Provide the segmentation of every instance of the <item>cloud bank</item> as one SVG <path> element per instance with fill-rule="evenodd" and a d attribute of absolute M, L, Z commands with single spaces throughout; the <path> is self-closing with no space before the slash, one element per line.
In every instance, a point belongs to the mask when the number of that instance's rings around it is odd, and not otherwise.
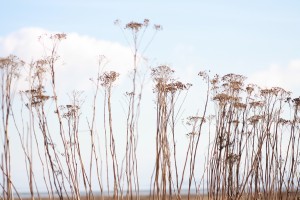
<path fill-rule="evenodd" d="M 99 56 L 104 55 L 108 62 L 104 69 L 105 70 L 114 70 L 121 74 L 121 79 L 132 67 L 132 53 L 130 49 L 115 42 L 101 40 L 87 36 L 74 33 L 67 33 L 67 39 L 61 42 L 58 51 L 60 58 L 59 64 L 56 68 L 57 80 L 60 87 L 61 91 L 84 90 L 91 85 L 88 78 L 96 77 L 99 67 Z M 26 62 L 29 63 L 34 60 L 41 58 L 45 53 L 44 48 L 37 38 L 45 33 L 50 35 L 56 33 L 51 31 L 39 28 L 25 28 L 9 34 L 5 36 L 0 37 L 0 57 L 4 57 L 13 54 L 17 56 Z"/>
<path fill-rule="evenodd" d="M 268 67 L 249 76 L 248 82 L 257 84 L 258 85 L 264 88 L 265 87 L 281 87 L 292 92 L 297 94 L 300 90 L 300 59 L 296 59 L 291 61 L 285 66 L 275 64 Z"/>

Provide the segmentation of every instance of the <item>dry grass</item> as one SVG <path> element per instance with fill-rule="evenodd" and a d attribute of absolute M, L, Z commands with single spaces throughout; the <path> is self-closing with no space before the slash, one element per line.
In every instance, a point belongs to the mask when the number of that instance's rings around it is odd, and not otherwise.
<path fill-rule="evenodd" d="M 44 45 L 44 40 L 51 40 L 52 47 L 44 47 L 45 57 L 27 64 L 14 56 L 0 58 L 1 136 L 2 145 L 0 166 L 1 176 L 0 185 L 2 189 L 1 198 L 11 200 L 13 192 L 21 199 L 12 179 L 11 154 L 11 139 L 16 131 L 21 147 L 21 153 L 25 156 L 24 167 L 26 171 L 29 192 L 32 200 L 37 196 L 40 188 L 36 180 L 34 166 L 40 166 L 44 185 L 46 189 L 47 199 L 53 199 L 54 195 L 60 199 L 179 199 L 299 199 L 300 179 L 300 98 L 292 98 L 291 93 L 279 87 L 263 88 L 253 84 L 246 84 L 246 76 L 231 73 L 223 76 L 200 72 L 201 87 L 205 91 L 200 94 L 203 100 L 199 105 L 192 105 L 202 110 L 195 110 L 184 123 L 188 143 L 184 152 L 184 160 L 178 161 L 177 141 L 179 114 L 184 108 L 184 101 L 193 84 L 180 82 L 176 77 L 175 71 L 165 64 L 150 69 L 149 77 L 153 82 L 156 115 L 148 118 L 155 121 L 155 165 L 149 188 L 150 196 L 135 196 L 140 190 L 137 155 L 139 132 L 139 122 L 145 77 L 141 62 L 144 58 L 143 52 L 147 49 L 153 38 L 141 49 L 142 42 L 150 24 L 146 18 L 142 23 L 134 22 L 121 26 L 119 21 L 115 21 L 122 31 L 128 31 L 132 50 L 134 63 L 130 79 L 130 87 L 126 93 L 125 128 L 125 148 L 117 152 L 116 128 L 114 112 L 115 106 L 113 92 L 119 74 L 114 71 L 102 71 L 104 60 L 100 57 L 98 74 L 92 81 L 95 90 L 92 99 L 92 109 L 90 115 L 85 117 L 91 144 L 87 162 L 83 153 L 79 133 L 82 117 L 81 107 L 84 102 L 81 92 L 75 91 L 69 95 L 69 102 L 62 104 L 57 93 L 56 66 L 59 59 L 58 50 L 59 44 L 67 37 L 65 33 L 41 37 L 40 41 Z M 17 118 L 13 100 L 17 94 L 16 87 L 20 75 L 19 71 L 21 67 L 27 68 L 25 76 L 28 81 L 28 89 L 20 92 L 22 108 L 16 107 L 20 110 L 21 118 Z M 209 136 L 206 152 L 200 152 L 199 147 L 203 132 Z M 102 193 L 109 190 L 111 197 L 93 197 L 96 189 Z M 207 196 L 192 195 L 192 191 L 201 191 L 200 188 L 207 188 Z M 187 195 L 182 195 L 183 183 L 187 183 L 188 190 Z M 154 34 L 161 29 L 161 25 L 154 25 Z M 100 111 L 104 121 L 97 120 L 97 115 Z M 204 169 L 199 177 L 197 173 L 201 165 Z M 47 113 L 49 109 L 55 114 L 50 117 Z M 100 89 L 103 95 L 100 101 L 98 95 Z M 205 155 L 205 159 L 199 159 L 200 154 Z M 210 111 L 209 106 L 213 106 L 214 112 Z M 97 178 L 97 183 L 93 183 L 93 178 Z M 99 131 L 104 136 L 99 138 Z M 103 145 L 98 142 L 100 140 L 104 141 Z M 102 128 L 96 125 L 101 124 Z"/>

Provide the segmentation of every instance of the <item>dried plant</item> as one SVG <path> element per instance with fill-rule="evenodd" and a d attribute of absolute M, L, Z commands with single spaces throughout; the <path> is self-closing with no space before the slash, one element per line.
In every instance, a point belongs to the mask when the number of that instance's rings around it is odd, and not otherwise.
<path fill-rule="evenodd" d="M 174 71 L 169 67 L 165 65 L 161 65 L 156 68 L 152 69 L 151 75 L 153 80 L 155 84 L 154 91 L 156 94 L 156 114 L 157 118 L 156 131 L 156 156 L 154 173 L 153 190 L 153 198 L 164 199 L 171 198 L 173 189 L 173 182 L 171 160 L 172 156 L 171 153 L 171 149 L 170 145 L 173 143 L 174 150 L 173 151 L 173 157 L 175 165 L 176 179 L 176 196 L 180 199 L 180 193 L 183 180 L 179 183 L 179 181 L 176 154 L 175 129 L 176 114 L 175 113 L 177 99 L 181 92 L 181 91 L 190 89 L 191 84 L 184 84 L 178 81 L 174 81 L 173 76 Z M 172 140 L 168 137 L 169 128 L 172 134 Z"/>
<path fill-rule="evenodd" d="M 102 71 L 105 60 L 102 56 L 99 61 L 99 69 L 96 79 L 91 79 L 94 86 L 90 116 L 85 116 L 83 92 L 75 91 L 69 94 L 69 101 L 62 103 L 57 93 L 56 69 L 59 59 L 58 49 L 60 42 L 67 38 L 66 34 L 43 35 L 40 39 L 45 55 L 40 59 L 27 64 L 15 56 L 0 58 L 1 106 L 1 116 L 2 122 L 0 128 L 2 145 L 0 166 L 1 176 L 0 185 L 2 189 L 1 199 L 23 198 L 16 187 L 12 158 L 16 156 L 11 149 L 17 144 L 24 158 L 24 170 L 26 174 L 30 199 L 56 199 L 97 199 L 96 192 L 100 191 L 100 198 L 104 199 L 111 195 L 115 199 L 141 199 L 140 188 L 140 178 L 137 152 L 144 150 L 138 147 L 140 113 L 145 112 L 141 107 L 144 82 L 146 75 L 142 75 L 143 70 L 142 63 L 145 52 L 158 30 L 163 28 L 159 25 L 154 25 L 154 34 L 144 48 L 141 49 L 146 32 L 150 26 L 150 22 L 147 18 L 141 22 L 130 22 L 123 27 L 119 21 L 114 22 L 126 33 L 131 36 L 126 38 L 132 50 L 133 62 L 129 91 L 125 92 L 127 107 L 125 118 L 126 128 L 116 135 L 116 119 L 113 112 L 116 108 L 112 91 L 120 74 L 114 71 Z M 181 133 L 179 121 L 185 106 L 184 102 L 193 84 L 180 82 L 175 76 L 175 71 L 165 64 L 150 69 L 150 74 L 153 84 L 156 114 L 146 119 L 155 121 L 155 151 L 155 162 L 154 169 L 150 182 L 150 199 L 182 199 L 186 187 L 188 199 L 299 199 L 300 179 L 300 120 L 299 115 L 300 97 L 292 97 L 292 93 L 279 87 L 261 88 L 254 84 L 247 84 L 245 76 L 231 73 L 222 76 L 218 75 L 211 76 L 205 70 L 198 73 L 203 82 L 205 92 L 191 95 L 201 95 L 204 103 L 193 103 L 194 113 L 184 116 L 183 126 L 188 132 Z M 28 88 L 17 95 L 17 85 L 22 73 L 28 82 Z M 178 148 L 180 135 L 185 135 L 187 145 L 182 150 Z M 87 121 L 88 131 L 82 131 L 82 117 L 86 117 Z M 102 107 L 98 106 L 98 95 L 100 91 L 104 93 Z M 124 134 L 125 140 L 123 146 L 117 142 L 120 134 Z M 16 97 L 20 97 L 21 106 L 15 106 L 14 101 Z M 199 151 L 203 141 L 207 147 L 205 152 Z M 82 142 L 81 137 L 88 137 L 88 146 Z M 204 134 L 208 137 L 208 141 L 201 140 Z M 81 131 L 90 134 L 81 135 Z M 46 191 L 40 191 L 43 186 Z M 199 89 L 197 84 L 193 88 Z M 99 116 L 104 119 L 98 121 Z"/>
<path fill-rule="evenodd" d="M 113 121 L 112 115 L 111 96 L 111 92 L 113 84 L 116 80 L 119 75 L 119 74 L 113 71 L 109 71 L 111 72 L 104 72 L 100 77 L 101 84 L 105 89 L 105 102 L 104 100 L 105 106 L 104 104 L 105 111 L 107 106 L 108 115 L 109 133 L 109 144 L 112 162 L 113 164 L 113 169 L 114 189 L 114 197 L 115 199 L 119 198 L 120 184 L 120 179 L 118 162 L 117 158 L 116 151 L 115 137 L 113 131 L 113 124 L 112 119 Z M 104 124 L 106 124 L 106 115 L 104 115 Z M 105 136 L 106 134 L 106 127 L 105 129 Z"/>
<path fill-rule="evenodd" d="M 12 55 L 4 58 L 0 58 L 0 70 L 1 92 L 1 116 L 2 120 L 1 127 L 1 139 L 3 142 L 3 147 L 1 168 L 3 181 L 1 185 L 3 189 L 3 198 L 8 199 L 12 199 L 13 190 L 13 186 L 11 178 L 12 177 L 11 164 L 10 136 L 9 129 L 12 109 L 12 105 L 16 90 L 16 81 L 18 80 L 20 73 L 20 69 L 24 66 L 24 62 L 15 56 Z"/>

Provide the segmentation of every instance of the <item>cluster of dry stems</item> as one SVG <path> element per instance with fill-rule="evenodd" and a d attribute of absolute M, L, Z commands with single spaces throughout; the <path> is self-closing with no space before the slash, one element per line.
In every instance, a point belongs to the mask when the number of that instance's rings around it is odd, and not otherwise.
<path fill-rule="evenodd" d="M 154 136 L 156 138 L 155 163 L 150 185 L 150 199 L 181 199 L 183 194 L 191 198 L 204 198 L 203 193 L 210 199 L 295 199 L 299 196 L 300 176 L 300 122 L 298 111 L 300 107 L 300 98 L 292 99 L 291 93 L 277 87 L 264 89 L 252 84 L 245 85 L 245 76 L 229 74 L 222 77 L 215 75 L 212 79 L 205 71 L 198 74 L 205 84 L 206 92 L 201 94 L 205 100 L 200 113 L 189 117 L 187 123 L 190 129 L 189 133 L 178 133 L 176 128 L 183 101 L 193 84 L 179 82 L 174 77 L 174 71 L 168 66 L 162 65 L 151 69 L 151 75 L 154 85 L 156 116 L 156 124 Z M 89 199 L 97 198 L 95 191 L 100 191 L 100 196 L 103 200 L 108 195 L 116 199 L 140 199 L 140 189 L 137 157 L 139 130 L 138 123 L 141 109 L 143 82 L 138 82 L 141 76 L 139 66 L 144 50 L 140 51 L 142 38 L 149 26 L 149 20 L 145 19 L 142 23 L 132 22 L 125 25 L 125 30 L 129 30 L 132 37 L 133 67 L 131 89 L 126 94 L 128 108 L 126 118 L 126 145 L 122 152 L 117 152 L 113 118 L 112 90 L 119 75 L 116 71 L 99 72 L 92 81 L 95 87 L 92 103 L 91 118 L 87 120 L 91 147 L 82 146 L 80 140 L 81 107 L 83 103 L 82 92 L 75 91 L 69 95 L 69 104 L 60 105 L 57 90 L 55 67 L 59 57 L 57 53 L 60 42 L 66 38 L 66 34 L 57 34 L 41 37 L 40 40 L 50 39 L 52 46 L 48 47 L 44 58 L 27 64 L 13 55 L 0 59 L 1 103 L 1 139 L 2 145 L 0 166 L 1 172 L 1 199 L 22 198 L 14 184 L 11 163 L 11 137 L 18 136 L 25 159 L 25 163 L 30 199 L 39 199 L 45 196 L 40 194 L 39 186 L 36 180 L 34 168 L 39 164 L 42 174 L 47 198 L 78 199 L 84 196 Z M 21 122 L 17 121 L 20 117 L 16 117 L 13 108 L 13 100 L 17 94 L 17 83 L 23 67 L 27 69 L 28 89 L 19 93 L 22 102 L 21 113 Z M 186 134 L 188 142 L 183 160 L 178 160 L 177 134 Z M 103 91 L 103 129 L 97 130 L 98 91 Z M 208 135 L 207 152 L 198 152 L 202 134 Z M 48 112 L 49 104 L 54 106 L 54 123 Z M 99 132 L 103 132 L 104 147 L 99 146 Z M 82 148 L 89 148 L 90 155 L 82 155 Z M 200 177 L 196 173 L 200 164 L 204 167 Z M 214 104 L 214 114 L 209 113 L 209 104 Z M 155 31 L 160 30 L 161 25 L 154 25 Z M 99 66 L 103 65 L 105 59 L 101 57 Z M 182 192 L 184 188 L 188 189 L 186 194 Z M 96 177 L 97 186 L 92 180 Z M 114 22 L 121 27 L 120 21 Z M 117 156 L 123 154 L 123 160 Z M 113 188 L 109 187 L 113 180 Z M 99 151 L 103 148 L 104 155 Z M 50 76 L 50 82 L 45 78 Z M 54 138 L 58 135 L 59 141 Z M 102 169 L 105 169 L 105 177 Z"/>

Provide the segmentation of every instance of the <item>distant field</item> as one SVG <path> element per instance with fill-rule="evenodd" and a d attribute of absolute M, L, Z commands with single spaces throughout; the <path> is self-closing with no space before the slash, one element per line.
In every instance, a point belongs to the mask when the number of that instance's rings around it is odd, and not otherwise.
<path fill-rule="evenodd" d="M 265 198 L 261 197 L 258 199 L 264 199 L 285 200 L 298 200 L 300 199 L 300 195 L 293 196 L 295 195 L 293 194 L 292 193 L 288 199 L 285 192 L 280 199 L 279 195 L 278 197 L 269 197 Z M 189 200 L 187 199 L 196 200 L 201 200 L 216 199 L 214 198 L 208 198 L 208 196 L 206 195 L 190 195 L 189 199 L 187 195 L 182 195 L 180 199 L 181 199 L 182 200 Z M 113 197 L 103 196 L 96 196 L 92 199 L 97 200 L 111 200 L 115 199 Z M 149 195 L 143 195 L 139 197 L 139 200 L 145 200 L 158 199 L 156 198 L 150 197 Z M 249 196 L 244 196 L 240 198 L 241 200 L 252 199 L 256 199 L 256 198 Z M 168 200 L 173 199 L 171 200 L 175 200 L 179 199 L 175 196 L 170 197 L 172 198 L 167 197 L 166 199 Z M 79 199 L 84 200 L 88 200 L 89 198 L 83 196 Z M 217 199 L 227 200 L 227 198 L 225 196 L 224 198 L 220 197 Z M 48 200 L 48 198 L 40 198 L 40 200 Z M 25 198 L 22 200 L 30 200 L 30 198 Z M 125 196 L 124 198 L 118 198 L 126 200 L 127 199 Z M 136 199 L 136 197 L 133 197 L 133 199 Z M 57 199 L 54 200 L 58 200 L 58 197 Z"/>

